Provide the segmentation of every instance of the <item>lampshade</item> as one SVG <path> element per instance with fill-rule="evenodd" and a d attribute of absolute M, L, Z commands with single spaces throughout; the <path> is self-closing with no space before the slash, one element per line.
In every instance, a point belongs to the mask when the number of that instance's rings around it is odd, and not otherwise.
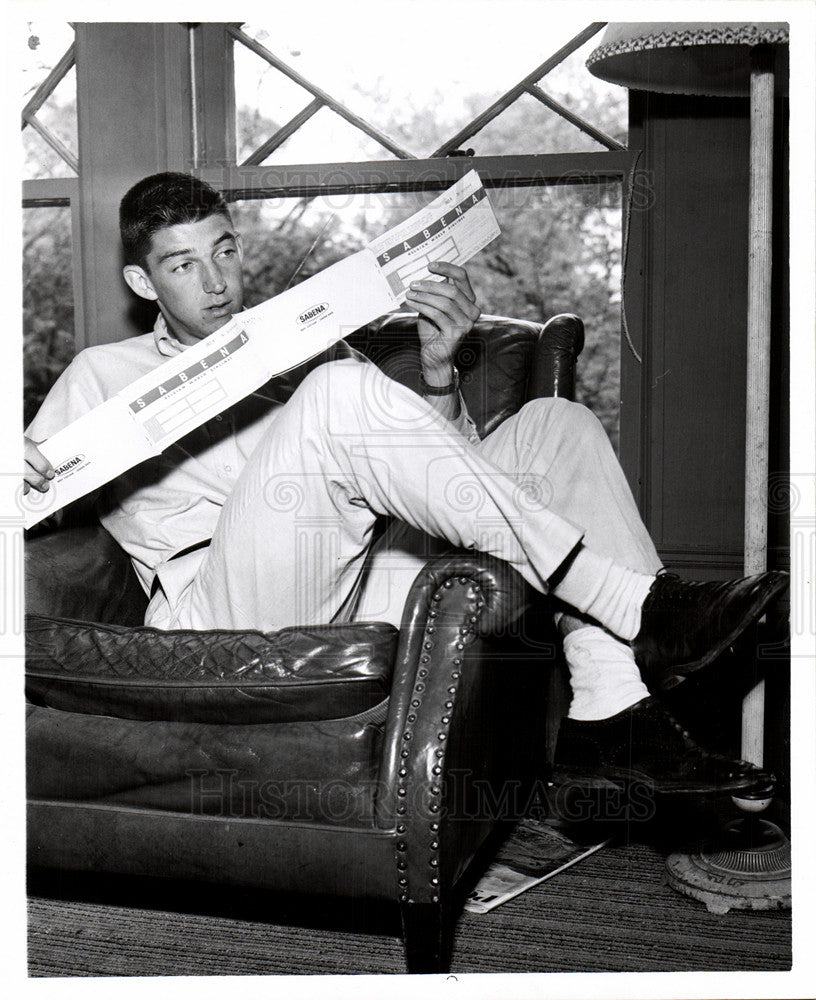
<path fill-rule="evenodd" d="M 634 89 L 669 93 L 720 96 L 743 96 L 750 92 L 750 50 L 760 45 L 776 45 L 776 76 L 779 86 L 788 78 L 788 27 L 787 23 L 641 22 L 609 24 L 599 45 L 587 59 L 588 70 L 599 78 Z"/>

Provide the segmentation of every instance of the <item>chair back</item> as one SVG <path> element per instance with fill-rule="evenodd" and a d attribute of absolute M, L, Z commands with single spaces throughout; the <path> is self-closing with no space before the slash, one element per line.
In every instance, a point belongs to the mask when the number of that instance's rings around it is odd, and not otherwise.
<path fill-rule="evenodd" d="M 577 316 L 562 313 L 545 324 L 496 316 L 482 316 L 461 343 L 456 358 L 464 400 L 481 436 L 488 434 L 531 398 L 542 396 L 573 396 L 575 360 L 583 345 L 583 324 Z M 420 391 L 419 341 L 416 329 L 417 317 L 416 313 L 392 313 L 363 328 L 348 338 L 349 344 L 374 361 L 386 374 L 416 391 Z"/>

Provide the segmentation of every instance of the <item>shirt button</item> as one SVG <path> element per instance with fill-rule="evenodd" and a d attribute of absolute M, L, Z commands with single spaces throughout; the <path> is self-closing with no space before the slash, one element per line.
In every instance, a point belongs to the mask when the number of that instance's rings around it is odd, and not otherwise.
<path fill-rule="evenodd" d="M 228 465 L 224 465 L 226 466 L 224 467 L 226 472 L 230 472 L 232 471 L 232 467 Z"/>
<path fill-rule="evenodd" d="M 221 422 L 223 418 L 222 417 L 220 414 L 218 415 L 216 415 L 215 420 Z"/>

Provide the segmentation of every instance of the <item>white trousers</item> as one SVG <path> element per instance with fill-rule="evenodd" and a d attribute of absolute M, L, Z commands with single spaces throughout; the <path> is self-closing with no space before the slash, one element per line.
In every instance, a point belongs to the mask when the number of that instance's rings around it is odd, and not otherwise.
<path fill-rule="evenodd" d="M 450 544 L 489 553 L 511 564 L 532 586 L 545 593 L 548 579 L 581 540 L 591 549 L 639 572 L 654 574 L 661 564 L 603 428 L 587 408 L 556 397 L 531 401 L 477 446 L 469 443 L 425 401 L 372 366 L 349 360 L 324 364 L 309 375 L 288 402 L 275 413 L 269 431 L 250 458 L 220 516 L 213 540 L 192 582 L 174 608 L 152 608 L 151 624 L 169 628 L 251 628 L 264 630 L 352 619 L 399 622 L 406 594 L 428 554 Z M 377 540 L 383 514 L 397 519 Z"/>

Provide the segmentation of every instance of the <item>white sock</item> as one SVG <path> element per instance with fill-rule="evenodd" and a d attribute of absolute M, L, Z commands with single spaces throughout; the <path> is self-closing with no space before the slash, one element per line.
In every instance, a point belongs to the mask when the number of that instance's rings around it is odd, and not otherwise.
<path fill-rule="evenodd" d="M 618 713 L 649 696 L 649 692 L 643 682 L 629 646 L 617 640 L 603 629 L 591 625 L 567 633 L 563 640 L 564 651 L 569 670 L 573 697 L 568 714 L 569 718 L 584 721 L 605 719 Z"/>
<path fill-rule="evenodd" d="M 596 621 L 620 638 L 630 642 L 639 633 L 641 621 L 641 608 L 655 577 L 634 571 L 582 547 L 578 551 L 563 576 L 552 588 L 552 593 L 562 601 Z"/>

